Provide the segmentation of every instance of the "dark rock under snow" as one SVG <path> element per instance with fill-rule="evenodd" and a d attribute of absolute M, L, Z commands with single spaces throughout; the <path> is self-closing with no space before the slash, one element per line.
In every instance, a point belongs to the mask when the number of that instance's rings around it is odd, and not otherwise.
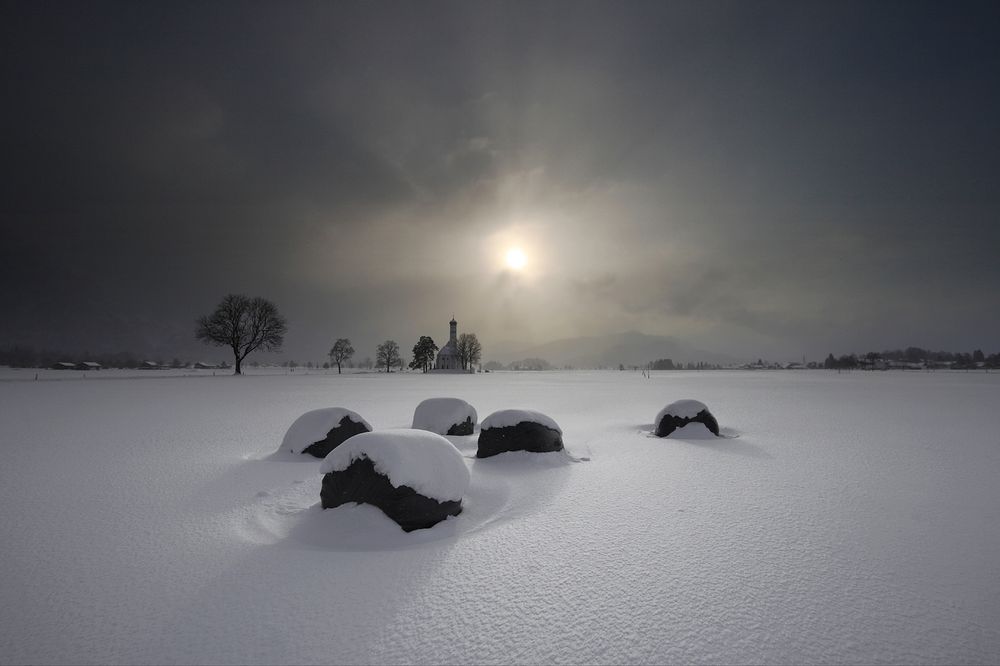
<path fill-rule="evenodd" d="M 655 422 L 655 435 L 659 437 L 666 437 L 678 430 L 690 424 L 701 424 L 714 435 L 718 436 L 721 432 L 717 421 L 705 404 L 695 400 L 688 400 L 677 401 L 666 406 L 657 414 Z"/>
<path fill-rule="evenodd" d="M 509 451 L 550 452 L 563 450 L 562 432 L 556 422 L 546 415 L 530 410 L 501 410 L 492 414 L 482 421 L 478 443 L 477 458 L 485 458 Z"/>
<path fill-rule="evenodd" d="M 336 407 L 315 410 L 305 413 L 294 422 L 287 432 L 283 440 L 282 449 L 296 453 L 308 454 L 323 459 L 335 448 L 354 435 L 372 431 L 371 425 L 354 411 Z"/>
<path fill-rule="evenodd" d="M 332 508 L 351 502 L 370 504 L 377 507 L 405 531 L 428 528 L 462 511 L 462 499 L 469 486 L 470 474 L 461 453 L 449 442 L 440 435 L 419 430 L 393 430 L 360 434 L 336 449 L 323 462 L 321 470 L 324 474 L 321 493 L 322 508 Z"/>
<path fill-rule="evenodd" d="M 430 431 L 442 435 L 472 435 L 478 418 L 476 410 L 466 401 L 456 398 L 449 398 L 443 397 L 426 399 L 419 404 L 415 410 L 412 424 L 412 428 Z"/>

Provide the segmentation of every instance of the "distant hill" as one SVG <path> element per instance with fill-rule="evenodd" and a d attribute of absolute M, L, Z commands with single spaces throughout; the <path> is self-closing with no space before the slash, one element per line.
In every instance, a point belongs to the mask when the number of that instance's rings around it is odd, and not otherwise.
<path fill-rule="evenodd" d="M 508 343 L 499 343 L 492 353 L 486 351 L 489 358 L 507 362 L 525 358 L 543 358 L 558 368 L 568 365 L 578 368 L 617 367 L 620 363 L 627 366 L 640 365 L 662 358 L 670 358 L 676 363 L 696 362 L 700 361 L 723 365 L 739 362 L 736 358 L 723 354 L 697 349 L 673 337 L 648 335 L 634 331 L 602 336 L 567 338 L 525 348 L 518 348 Z"/>

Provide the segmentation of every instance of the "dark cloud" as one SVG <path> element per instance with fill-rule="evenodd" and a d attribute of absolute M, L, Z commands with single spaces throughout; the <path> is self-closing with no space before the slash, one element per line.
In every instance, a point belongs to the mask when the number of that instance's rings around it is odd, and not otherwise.
<path fill-rule="evenodd" d="M 639 328 L 651 333 L 698 335 L 733 353 L 818 353 L 828 347 L 897 345 L 984 346 L 1000 332 L 1000 318 L 982 306 L 1000 286 L 993 249 L 998 245 L 1000 116 L 1000 12 L 993 3 L 486 3 L 182 3 L 6 3 L 4 7 L 0 157 L 0 294 L 7 306 L 0 341 L 77 348 L 187 349 L 190 321 L 228 290 L 273 296 L 293 320 L 289 354 L 318 356 L 343 331 L 368 340 L 415 337 L 455 314 L 486 339 L 550 338 Z M 526 276 L 499 276 L 500 243 L 525 243 L 532 263 Z"/>

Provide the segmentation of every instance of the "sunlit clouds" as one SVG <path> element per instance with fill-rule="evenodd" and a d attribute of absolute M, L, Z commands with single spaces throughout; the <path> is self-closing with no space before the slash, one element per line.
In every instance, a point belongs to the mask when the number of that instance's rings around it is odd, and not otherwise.
<path fill-rule="evenodd" d="M 508 250 L 505 255 L 504 258 L 505 265 L 512 270 L 516 271 L 520 271 L 524 269 L 528 262 L 527 256 L 525 255 L 524 251 L 517 247 L 515 247 Z"/>
<path fill-rule="evenodd" d="M 489 349 L 495 340 L 530 343 L 635 330 L 696 340 L 705 348 L 747 357 L 791 358 L 896 345 L 972 349 L 1000 335 L 1000 315 L 984 305 L 999 291 L 1000 197 L 992 176 L 1000 171 L 1000 77 L 996 71 L 995 6 L 964 3 L 943 13 L 937 5 L 861 3 L 373 3 L 254 4 L 236 9 L 206 4 L 163 5 L 152 24 L 146 11 L 93 2 L 67 13 L 27 2 L 10 6 L 5 101 L 0 114 L 13 139 L 5 145 L 0 250 L 1 344 L 180 355 L 197 352 L 190 319 L 232 291 L 272 298 L 289 319 L 287 354 L 302 358 L 328 350 L 331 336 L 374 341 L 447 335 L 442 326 L 453 315 Z"/>

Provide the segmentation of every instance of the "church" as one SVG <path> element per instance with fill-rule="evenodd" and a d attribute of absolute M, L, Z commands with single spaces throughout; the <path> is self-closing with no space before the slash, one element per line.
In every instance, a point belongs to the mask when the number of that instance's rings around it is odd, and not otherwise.
<path fill-rule="evenodd" d="M 462 371 L 462 366 L 457 347 L 457 321 L 453 318 L 449 323 L 450 327 L 450 334 L 449 341 L 439 349 L 433 370 L 452 371 Z"/>

